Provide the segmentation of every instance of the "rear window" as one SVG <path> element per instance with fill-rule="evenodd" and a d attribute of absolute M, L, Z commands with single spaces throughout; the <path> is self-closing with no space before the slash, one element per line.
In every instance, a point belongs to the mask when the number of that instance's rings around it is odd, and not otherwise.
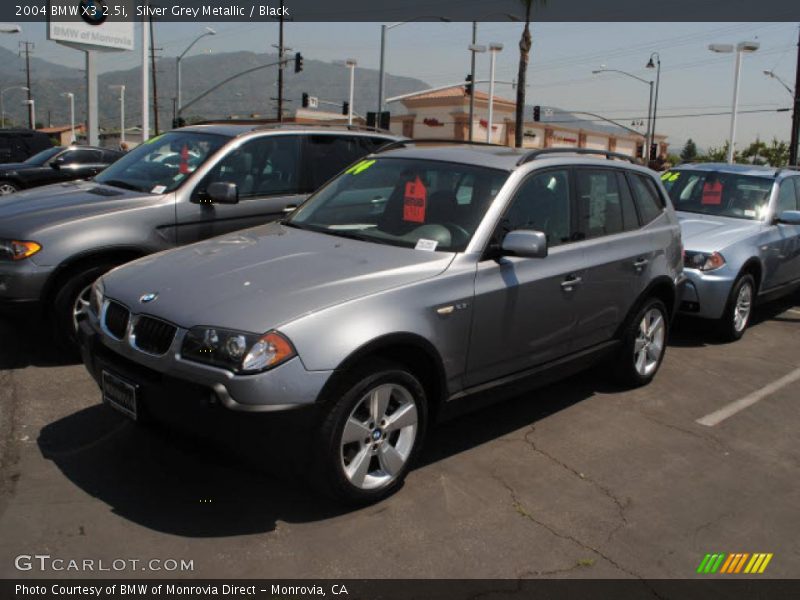
<path fill-rule="evenodd" d="M 664 204 L 659 194 L 655 183 L 648 177 L 634 173 L 629 173 L 630 180 L 635 202 L 643 225 L 651 222 L 661 215 L 664 209 Z"/>
<path fill-rule="evenodd" d="M 772 178 L 713 171 L 691 171 L 673 170 L 662 174 L 662 180 L 669 193 L 676 210 L 687 212 L 754 220 L 759 220 L 763 218 L 767 210 L 773 182 Z"/>

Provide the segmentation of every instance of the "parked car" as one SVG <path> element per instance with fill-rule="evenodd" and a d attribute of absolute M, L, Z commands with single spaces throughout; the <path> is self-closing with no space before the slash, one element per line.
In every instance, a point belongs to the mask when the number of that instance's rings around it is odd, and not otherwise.
<path fill-rule="evenodd" d="M 662 361 L 682 273 L 679 224 L 655 172 L 630 164 L 549 150 L 527 152 L 494 146 L 433 146 L 398 143 L 399 147 L 372 154 L 332 180 L 285 220 L 139 260 L 106 274 L 92 286 L 89 318 L 80 324 L 84 364 L 102 387 L 103 400 L 134 418 L 187 402 L 181 421 L 200 419 L 198 413 L 227 410 L 248 413 L 305 408 L 320 423 L 312 440 L 298 442 L 314 448 L 318 479 L 331 494 L 344 501 L 369 502 L 391 493 L 400 485 L 432 420 L 469 399 L 502 392 L 568 375 L 606 357 L 620 381 L 637 387 L 653 379 Z"/>
<path fill-rule="evenodd" d="M 21 162 L 38 153 L 49 148 L 53 145 L 51 139 L 47 134 L 30 129 L 14 128 L 0 129 L 0 163 L 14 163 Z"/>
<path fill-rule="evenodd" d="M 0 165 L 0 196 L 14 193 L 20 190 L 61 182 L 93 177 L 122 156 L 123 152 L 88 146 L 72 146 L 68 147 L 51 147 L 36 154 L 21 163 L 12 163 Z"/>
<path fill-rule="evenodd" d="M 237 125 L 207 125 L 179 129 L 152 139 L 129 152 L 91 181 L 69 182 L 21 192 L 0 199 L 0 310 L 44 309 L 62 345 L 76 349 L 76 326 L 87 310 L 91 283 L 100 275 L 120 264 L 152 253 L 283 217 L 287 208 L 299 205 L 308 194 L 356 159 L 397 138 L 380 133 L 344 128 Z"/>
<path fill-rule="evenodd" d="M 800 173 L 796 170 L 740 165 L 708 163 L 681 165 L 663 174 L 662 179 L 672 199 L 681 223 L 685 248 L 685 268 L 688 282 L 684 289 L 680 308 L 683 313 L 714 320 L 722 338 L 729 341 L 738 340 L 744 334 L 756 302 L 791 292 L 800 284 Z"/>

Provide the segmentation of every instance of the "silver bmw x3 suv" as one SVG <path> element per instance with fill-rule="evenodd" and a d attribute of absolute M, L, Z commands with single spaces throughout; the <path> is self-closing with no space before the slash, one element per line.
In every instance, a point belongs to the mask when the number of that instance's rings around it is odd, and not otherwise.
<path fill-rule="evenodd" d="M 522 151 L 487 145 L 399 142 L 352 165 L 282 221 L 143 258 L 106 274 L 93 285 L 90 316 L 80 327 L 84 363 L 101 386 L 104 401 L 133 418 L 150 415 L 188 398 L 187 411 L 238 412 L 238 419 L 255 418 L 252 413 L 304 408 L 314 423 L 313 462 L 316 482 L 341 501 L 371 502 L 390 494 L 401 484 L 430 424 L 473 399 L 493 399 L 569 375 L 605 358 L 625 385 L 644 385 L 654 377 L 662 360 L 682 278 L 682 250 L 678 221 L 656 174 L 601 151 L 601 159 L 556 150 Z"/>

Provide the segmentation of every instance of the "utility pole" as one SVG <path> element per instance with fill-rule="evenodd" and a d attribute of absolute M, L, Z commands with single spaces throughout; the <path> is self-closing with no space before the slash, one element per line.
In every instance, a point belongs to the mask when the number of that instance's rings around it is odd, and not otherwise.
<path fill-rule="evenodd" d="M 160 49 L 155 48 L 153 17 L 150 14 L 150 26 L 149 30 L 150 38 L 150 47 L 151 69 L 152 77 L 153 99 L 154 121 L 154 131 L 155 135 L 160 135 L 159 124 L 158 95 L 157 82 L 156 57 L 156 51 Z"/>
<path fill-rule="evenodd" d="M 278 87 L 277 110 L 277 118 L 278 122 L 282 122 L 283 118 L 283 84 L 284 66 L 283 62 L 285 49 L 284 48 L 284 22 L 283 9 L 281 12 L 279 23 L 279 45 L 278 43 L 279 59 L 280 63 L 278 69 Z M 283 6 L 283 2 L 281 2 L 281 9 Z"/>
<path fill-rule="evenodd" d="M 800 29 L 799 27 L 798 42 L 798 49 L 796 71 L 796 76 L 794 94 L 794 102 L 792 122 L 792 129 L 790 147 L 790 157 L 789 164 L 797 166 L 800 165 L 798 158 L 798 145 L 800 141 L 800 50 Z"/>
<path fill-rule="evenodd" d="M 35 49 L 35 44 L 28 41 L 19 41 L 20 57 L 24 51 L 26 63 L 26 77 L 27 97 L 29 128 L 33 129 L 35 128 L 32 99 L 31 82 L 30 53 Z"/>

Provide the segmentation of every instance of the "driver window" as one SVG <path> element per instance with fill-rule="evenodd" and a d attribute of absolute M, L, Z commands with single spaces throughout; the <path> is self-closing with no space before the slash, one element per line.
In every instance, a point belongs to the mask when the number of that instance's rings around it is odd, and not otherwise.
<path fill-rule="evenodd" d="M 195 196 L 202 197 L 210 183 L 218 182 L 233 183 L 237 185 L 240 199 L 255 198 L 275 195 L 300 193 L 299 187 L 300 175 L 299 163 L 301 140 L 300 136 L 281 136 L 264 137 L 247 142 L 237 149 L 230 152 L 205 176 L 195 189 Z"/>
<path fill-rule="evenodd" d="M 791 211 L 798 210 L 797 201 L 797 196 L 795 190 L 795 181 L 792 179 L 787 179 L 782 182 L 779 189 L 777 214 L 779 214 L 784 211 Z"/>
<path fill-rule="evenodd" d="M 546 234 L 548 246 L 555 246 L 571 241 L 571 227 L 569 177 L 567 170 L 554 170 L 535 174 L 524 181 L 516 193 L 500 224 L 502 234 L 518 229 L 528 229 L 540 231 Z"/>

